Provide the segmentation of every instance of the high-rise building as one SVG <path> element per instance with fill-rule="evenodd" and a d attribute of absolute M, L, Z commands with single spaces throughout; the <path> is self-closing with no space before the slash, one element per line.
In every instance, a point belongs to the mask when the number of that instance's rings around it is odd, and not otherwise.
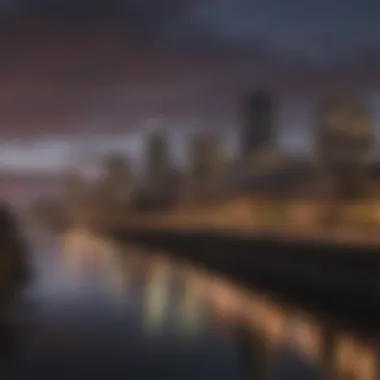
<path fill-rule="evenodd" d="M 335 188 L 340 195 L 349 194 L 356 197 L 365 192 L 368 185 L 369 176 L 368 171 L 373 156 L 374 140 L 372 125 L 372 115 L 366 103 L 359 97 L 352 95 L 335 95 L 328 97 L 321 103 L 317 116 L 318 120 L 316 141 L 317 153 L 322 170 L 335 184 Z"/>
<path fill-rule="evenodd" d="M 242 120 L 241 143 L 241 152 L 244 157 L 249 156 L 254 153 L 263 149 L 272 148 L 274 140 L 274 104 L 272 96 L 269 92 L 262 90 L 257 90 L 246 94 L 242 100 L 241 108 L 240 111 Z"/>
<path fill-rule="evenodd" d="M 103 174 L 100 185 L 101 199 L 112 202 L 128 202 L 132 196 L 133 184 L 132 172 L 127 159 L 121 155 L 113 154 L 105 157 L 103 169 Z"/>
<path fill-rule="evenodd" d="M 146 153 L 145 157 L 146 161 L 145 173 L 148 180 L 149 181 L 153 180 L 154 181 L 158 180 L 167 170 L 170 165 L 169 150 L 168 146 L 167 137 L 162 130 L 155 130 L 150 133 L 146 138 L 145 145 L 146 143 Z"/>
<path fill-rule="evenodd" d="M 368 165 L 372 155 L 373 155 L 374 139 L 372 127 L 372 116 L 368 107 L 364 101 L 358 97 L 349 95 L 335 95 L 327 98 L 322 102 L 318 111 L 317 140 L 317 152 L 320 161 L 326 169 L 331 170 L 336 167 L 337 170 L 350 169 Z"/>
<path fill-rule="evenodd" d="M 194 136 L 190 148 L 190 170 L 193 175 L 198 178 L 209 178 L 218 174 L 222 171 L 223 161 L 221 145 L 221 141 L 217 135 L 202 133 Z"/>
<path fill-rule="evenodd" d="M 144 192 L 150 200 L 154 200 L 162 204 L 166 203 L 173 197 L 176 190 L 175 187 L 176 182 L 174 176 L 174 169 L 171 160 L 171 158 L 167 136 L 161 128 L 150 131 L 145 140 L 145 149 Z"/>
<path fill-rule="evenodd" d="M 216 190 L 220 188 L 220 181 L 224 172 L 225 164 L 220 138 L 216 135 L 208 133 L 201 133 L 194 135 L 190 145 L 189 158 L 189 184 L 188 188 L 193 195 L 195 194 L 207 196 L 207 195 L 214 196 L 216 195 Z"/>

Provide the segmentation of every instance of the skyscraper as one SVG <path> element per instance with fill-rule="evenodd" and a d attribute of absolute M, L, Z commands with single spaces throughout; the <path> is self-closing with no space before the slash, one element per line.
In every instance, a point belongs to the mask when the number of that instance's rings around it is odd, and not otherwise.
<path fill-rule="evenodd" d="M 215 197 L 217 190 L 220 190 L 220 181 L 224 171 L 225 163 L 221 146 L 221 141 L 219 136 L 207 133 L 202 133 L 194 135 L 189 148 L 189 176 L 191 192 L 194 195 L 204 197 Z"/>
<path fill-rule="evenodd" d="M 112 202 L 127 202 L 131 199 L 133 187 L 133 183 L 132 172 L 128 160 L 123 156 L 116 154 L 112 154 L 105 157 L 103 171 L 103 177 L 101 183 L 100 189 L 103 199 Z"/>
<path fill-rule="evenodd" d="M 222 159 L 221 142 L 217 135 L 202 133 L 194 136 L 190 148 L 190 169 L 194 177 L 201 178 L 209 178 L 219 173 L 222 169 L 223 164 Z"/>
<path fill-rule="evenodd" d="M 366 103 L 359 97 L 349 94 L 339 94 L 328 97 L 321 102 L 317 117 L 318 120 L 316 142 L 319 162 L 324 172 L 335 184 L 335 188 L 338 193 L 343 196 L 360 196 L 366 192 L 365 188 L 369 187 L 368 179 L 369 181 L 368 169 L 373 155 L 374 141 L 372 126 L 372 115 Z"/>
<path fill-rule="evenodd" d="M 241 137 L 242 141 L 241 148 L 241 152 L 244 157 L 249 156 L 260 150 L 268 148 L 272 148 L 274 137 L 274 103 L 271 95 L 269 92 L 262 90 L 258 90 L 247 93 L 243 98 L 240 111 L 242 120 L 241 119 L 242 126 Z"/>
<path fill-rule="evenodd" d="M 152 131 L 147 135 L 145 143 L 146 151 L 145 157 L 146 161 L 145 173 L 148 181 L 158 181 L 166 171 L 170 165 L 170 161 L 166 136 L 164 132 L 161 129 Z"/>
<path fill-rule="evenodd" d="M 145 144 L 145 168 L 144 173 L 145 177 L 144 184 L 144 192 L 148 199 L 162 205 L 169 203 L 175 195 L 176 187 L 175 172 L 171 160 L 168 141 L 168 137 L 162 128 L 158 128 L 150 131 L 146 137 Z"/>
<path fill-rule="evenodd" d="M 321 162 L 326 169 L 333 170 L 353 169 L 362 166 L 368 165 L 373 153 L 374 141 L 372 126 L 372 116 L 368 107 L 364 101 L 358 97 L 351 95 L 334 95 L 325 99 L 322 102 L 318 111 L 317 140 L 317 153 Z"/>

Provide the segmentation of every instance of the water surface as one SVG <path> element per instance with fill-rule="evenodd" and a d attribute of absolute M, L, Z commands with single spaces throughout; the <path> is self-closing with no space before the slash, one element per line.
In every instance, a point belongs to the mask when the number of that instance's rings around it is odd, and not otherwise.
<path fill-rule="evenodd" d="M 11 324 L 4 322 L 0 332 L 3 378 L 12 380 L 25 379 L 69 379 L 179 379 L 274 379 L 304 380 L 328 378 L 320 341 L 321 333 L 318 323 L 301 312 L 286 312 L 262 295 L 254 294 L 212 274 L 172 261 L 162 252 L 148 252 L 139 247 L 121 244 L 94 236 L 85 231 L 72 231 L 62 236 L 42 236 L 33 239 L 33 265 L 36 276 L 35 281 L 25 294 L 25 299 L 15 312 Z M 373 352 L 366 353 L 367 364 L 362 364 L 355 379 L 371 379 L 373 375 Z"/>

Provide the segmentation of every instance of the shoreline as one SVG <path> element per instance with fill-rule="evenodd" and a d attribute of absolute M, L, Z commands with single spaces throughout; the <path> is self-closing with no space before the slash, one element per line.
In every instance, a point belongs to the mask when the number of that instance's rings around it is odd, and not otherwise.
<path fill-rule="evenodd" d="M 280 202 L 269 203 L 265 200 L 261 201 L 242 198 L 221 204 L 195 205 L 183 205 L 171 210 L 164 211 L 138 212 L 120 208 L 112 209 L 104 208 L 99 205 L 77 209 L 68 217 L 76 224 L 99 230 L 149 230 L 180 232 L 198 233 L 203 231 L 210 234 L 234 235 L 238 238 L 249 238 L 254 239 L 265 236 L 278 240 L 287 244 L 292 243 L 341 246 L 350 246 L 380 248 L 380 203 L 375 201 L 349 204 L 342 203 L 338 205 L 337 212 L 338 219 L 335 224 L 327 225 L 322 221 L 326 219 L 329 204 L 328 200 L 301 200 L 297 202 L 285 205 Z"/>
<path fill-rule="evenodd" d="M 174 222 L 147 218 L 139 221 L 137 216 L 133 222 L 115 223 L 105 221 L 102 223 L 89 223 L 94 229 L 102 231 L 134 231 L 138 232 L 149 231 L 160 233 L 171 233 L 175 234 L 179 233 L 192 234 L 207 234 L 234 237 L 237 239 L 252 239 L 269 238 L 283 244 L 311 244 L 319 246 L 330 246 L 340 248 L 351 247 L 367 249 L 371 249 L 380 248 L 380 228 L 372 228 L 367 230 L 350 227 L 328 228 L 306 228 L 284 227 L 274 227 L 270 228 L 251 226 L 233 226 L 232 223 L 228 226 L 213 225 L 212 223 L 193 223 L 173 221 Z"/>

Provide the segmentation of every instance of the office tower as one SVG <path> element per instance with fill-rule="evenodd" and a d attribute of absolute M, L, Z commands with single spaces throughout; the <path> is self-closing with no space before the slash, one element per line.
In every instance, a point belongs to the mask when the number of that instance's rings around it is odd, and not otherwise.
<path fill-rule="evenodd" d="M 199 178 L 209 178 L 219 174 L 223 168 L 223 161 L 220 136 L 204 133 L 194 135 L 190 147 L 190 170 L 194 177 Z"/>
<path fill-rule="evenodd" d="M 157 130 L 150 132 L 146 138 L 146 166 L 145 171 L 147 179 L 153 181 L 160 180 L 161 176 L 165 174 L 167 170 L 170 165 L 170 160 L 169 156 L 167 138 L 162 130 Z"/>
<path fill-rule="evenodd" d="M 165 262 L 153 262 L 150 266 L 146 278 L 146 282 L 143 298 L 143 316 L 142 314 L 143 322 L 143 327 L 146 333 L 156 333 L 162 329 L 168 314 L 168 306 L 170 299 L 170 282 L 172 274 L 172 271 L 169 265 Z"/>
<path fill-rule="evenodd" d="M 367 173 L 373 155 L 374 141 L 372 126 L 372 116 L 368 107 L 361 98 L 353 95 L 344 95 L 333 95 L 328 97 L 321 102 L 317 117 L 318 123 L 317 128 L 316 143 L 317 153 L 321 167 L 324 173 L 333 180 L 340 194 L 347 193 L 358 194 L 363 192 L 363 185 L 369 179 Z"/>
<path fill-rule="evenodd" d="M 240 110 L 242 127 L 241 136 L 241 152 L 243 157 L 251 156 L 253 154 L 264 149 L 270 149 L 273 147 L 274 139 L 274 103 L 271 94 L 263 90 L 259 90 L 248 93 L 243 97 Z"/>
<path fill-rule="evenodd" d="M 336 96 L 327 97 L 321 104 L 318 112 L 317 141 L 317 153 L 322 164 L 327 168 L 333 169 L 336 165 L 338 170 L 354 168 L 359 166 L 368 165 L 372 155 L 373 155 L 374 139 L 372 128 L 372 119 L 370 111 L 366 104 L 358 97 L 348 95 Z"/>
<path fill-rule="evenodd" d="M 223 156 L 223 153 L 219 136 L 208 133 L 201 133 L 193 136 L 189 149 L 189 182 L 188 187 L 191 193 L 196 197 L 201 196 L 201 197 L 205 196 L 208 198 L 217 195 L 217 192 L 220 192 L 220 184 L 226 163 Z"/>
<path fill-rule="evenodd" d="M 101 197 L 104 201 L 115 202 L 129 202 L 131 198 L 133 187 L 133 181 L 131 169 L 128 160 L 122 156 L 117 154 L 113 154 L 105 157 L 103 165 L 103 174 L 100 185 L 100 193 Z"/>
<path fill-rule="evenodd" d="M 161 201 L 165 202 L 172 197 L 175 190 L 174 170 L 171 161 L 167 136 L 161 128 L 159 129 L 154 129 L 147 134 L 145 142 L 145 168 L 144 172 L 145 178 L 144 185 L 144 193 L 152 200 Z"/>

